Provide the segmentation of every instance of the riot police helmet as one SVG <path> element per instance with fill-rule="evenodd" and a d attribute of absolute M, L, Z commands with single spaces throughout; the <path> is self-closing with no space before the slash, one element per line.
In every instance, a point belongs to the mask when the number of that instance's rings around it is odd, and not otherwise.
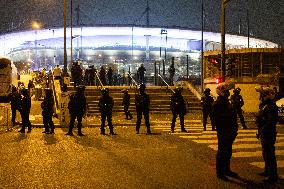
<path fill-rule="evenodd" d="M 204 91 L 204 94 L 210 94 L 210 91 L 212 91 L 208 88 L 207 87 Z"/>
<path fill-rule="evenodd" d="M 140 83 L 139 89 L 141 90 L 145 90 L 146 88 L 146 86 L 143 82 L 141 85 Z"/>
<path fill-rule="evenodd" d="M 22 89 L 21 90 L 21 94 L 24 96 L 28 96 L 29 92 L 28 94 L 28 89 L 24 88 Z"/>
<path fill-rule="evenodd" d="M 182 87 L 177 87 L 174 89 L 174 93 L 177 94 L 181 94 L 181 93 L 183 89 Z"/>
<path fill-rule="evenodd" d="M 12 88 L 12 92 L 16 92 L 17 91 L 17 87 L 13 85 Z"/>
<path fill-rule="evenodd" d="M 236 94 L 240 94 L 241 89 L 238 87 L 232 91 L 234 92 L 232 93 Z"/>
<path fill-rule="evenodd" d="M 83 85 L 79 85 L 77 89 L 78 94 L 79 93 L 83 93 L 85 89 L 85 86 Z"/>
<path fill-rule="evenodd" d="M 220 96 L 228 97 L 230 96 L 230 92 L 229 91 L 234 88 L 235 85 L 232 83 L 226 83 L 218 85 L 216 89 L 216 93 Z"/>
<path fill-rule="evenodd" d="M 109 93 L 109 89 L 108 88 L 105 88 L 101 89 L 102 96 L 103 95 L 108 95 Z"/>

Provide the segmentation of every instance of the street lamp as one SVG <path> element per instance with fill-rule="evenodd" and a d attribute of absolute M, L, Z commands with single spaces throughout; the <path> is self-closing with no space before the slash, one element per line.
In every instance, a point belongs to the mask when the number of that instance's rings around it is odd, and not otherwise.
<path fill-rule="evenodd" d="M 35 31 L 35 44 L 34 42 L 35 46 L 35 52 L 36 50 L 35 60 L 35 65 L 36 63 L 38 67 L 38 71 L 40 66 L 38 60 L 37 44 L 37 29 L 38 31 L 41 27 L 41 24 L 35 21 L 33 22 L 32 23 L 32 27 Z"/>

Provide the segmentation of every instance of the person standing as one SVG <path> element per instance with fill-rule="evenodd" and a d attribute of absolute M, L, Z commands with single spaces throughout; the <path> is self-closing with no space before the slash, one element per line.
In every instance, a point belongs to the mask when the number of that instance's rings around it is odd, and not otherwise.
<path fill-rule="evenodd" d="M 31 99 L 28 90 L 25 88 L 24 87 L 21 91 L 23 97 L 20 104 L 20 111 L 22 119 L 22 128 L 18 131 L 25 134 L 25 127 L 28 127 L 28 131 L 26 132 L 30 133 L 32 129 L 31 127 L 31 123 L 29 119 L 30 110 L 31 106 Z"/>
<path fill-rule="evenodd" d="M 204 96 L 201 97 L 201 103 L 203 115 L 203 125 L 204 131 L 206 131 L 206 127 L 208 115 L 210 118 L 212 127 L 212 131 L 216 130 L 215 129 L 215 126 L 213 121 L 212 118 L 212 106 L 214 102 L 214 98 L 210 95 L 210 91 L 212 91 L 208 88 L 207 87 L 204 91 Z"/>
<path fill-rule="evenodd" d="M 170 75 L 170 85 L 173 86 L 174 84 L 173 83 L 173 79 L 175 74 L 174 59 L 175 58 L 172 58 L 172 62 L 168 70 L 168 71 Z"/>
<path fill-rule="evenodd" d="M 68 135 L 73 136 L 73 132 L 72 131 L 74 127 L 75 119 L 77 118 L 78 125 L 77 123 L 78 131 L 78 135 L 80 136 L 84 136 L 81 129 L 82 129 L 82 119 L 86 112 L 86 98 L 84 94 L 85 87 L 83 86 L 79 86 L 77 89 L 76 93 L 71 95 L 70 98 L 70 100 L 68 104 L 68 107 L 71 119 L 70 117 L 69 131 L 65 134 Z"/>
<path fill-rule="evenodd" d="M 258 128 L 258 132 L 257 137 L 261 141 L 262 151 L 263 158 L 265 163 L 264 172 L 259 174 L 259 175 L 263 176 L 268 177 L 264 182 L 274 183 L 278 181 L 277 164 L 275 153 L 275 145 L 277 132 L 276 131 L 276 125 L 278 121 L 278 108 L 274 101 L 275 95 L 275 91 L 268 87 L 263 88 L 257 92 L 260 92 L 263 98 L 263 100 L 261 104 L 260 109 L 256 118 L 256 124 Z"/>
<path fill-rule="evenodd" d="M 175 128 L 175 124 L 177 116 L 179 116 L 180 120 L 181 130 L 181 132 L 187 132 L 187 131 L 184 126 L 184 117 L 186 114 L 186 104 L 182 95 L 182 88 L 176 88 L 174 91 L 174 92 L 171 97 L 171 109 L 173 116 L 171 126 L 171 132 L 174 133 Z"/>
<path fill-rule="evenodd" d="M 15 126 L 16 124 L 16 111 L 18 110 L 20 112 L 21 95 L 18 91 L 16 87 L 14 85 L 12 88 L 12 93 L 9 94 L 9 100 L 11 105 L 12 117 L 12 125 Z"/>
<path fill-rule="evenodd" d="M 146 70 L 143 64 L 141 64 L 141 65 L 138 69 L 137 71 L 138 79 L 140 83 L 141 84 L 145 83 L 145 74 Z"/>
<path fill-rule="evenodd" d="M 135 95 L 135 101 L 137 116 L 136 130 L 136 134 L 139 134 L 139 130 L 141 125 L 142 113 L 144 116 L 145 122 L 147 129 L 147 134 L 151 134 L 150 124 L 149 117 L 150 99 L 148 93 L 147 95 L 145 91 L 146 87 L 145 84 L 141 84 L 139 88 L 139 93 Z"/>
<path fill-rule="evenodd" d="M 101 66 L 99 73 L 99 76 L 101 81 L 103 85 L 106 85 L 106 75 L 105 77 L 106 73 L 106 70 L 105 72 L 104 66 Z"/>
<path fill-rule="evenodd" d="M 109 89 L 107 88 L 101 90 L 102 95 L 99 100 L 99 104 L 98 104 L 101 115 L 101 134 L 104 135 L 105 135 L 105 124 L 106 118 L 108 123 L 108 124 L 110 132 L 111 135 L 115 135 L 114 130 L 113 132 L 112 115 L 112 110 L 114 103 L 113 99 L 109 94 Z"/>
<path fill-rule="evenodd" d="M 229 100 L 230 93 L 229 90 L 235 86 L 228 84 L 222 84 L 217 87 L 216 91 L 218 95 L 217 100 L 213 103 L 212 110 L 213 121 L 216 126 L 217 131 L 218 145 L 218 149 L 216 157 L 216 173 L 218 178 L 226 181 L 228 180 L 227 176 L 234 177 L 238 176 L 236 172 L 231 171 L 230 166 L 230 160 L 232 156 L 232 145 L 237 135 L 238 126 L 237 123 L 237 115 Z"/>
<path fill-rule="evenodd" d="M 243 107 L 244 103 L 242 96 L 240 94 L 241 89 L 239 88 L 237 88 L 233 90 L 233 94 L 234 92 L 233 96 L 232 94 L 230 100 L 233 107 L 236 111 L 240 119 L 240 121 L 242 125 L 243 129 L 247 129 L 247 126 L 246 126 L 243 114 L 242 105 Z"/>
<path fill-rule="evenodd" d="M 111 67 L 109 67 L 107 74 L 109 87 L 110 86 L 114 85 L 113 84 L 113 71 Z"/>
<path fill-rule="evenodd" d="M 58 66 L 60 65 L 56 65 L 56 66 L 53 70 L 53 75 L 55 80 L 61 80 L 61 76 L 62 72 L 60 67 Z"/>
<path fill-rule="evenodd" d="M 123 94 L 123 100 L 122 104 L 124 107 L 124 112 L 127 120 L 130 119 L 130 121 L 133 117 L 129 110 L 130 100 L 130 96 L 127 89 L 123 90 L 123 92 L 124 96 Z"/>
<path fill-rule="evenodd" d="M 44 129 L 43 133 L 50 134 L 54 134 L 54 128 L 55 130 L 54 124 L 52 118 L 54 112 L 53 109 L 54 105 L 53 92 L 51 89 L 47 88 L 45 90 L 45 97 L 42 103 L 41 104 L 43 120 L 43 122 L 45 130 Z"/>

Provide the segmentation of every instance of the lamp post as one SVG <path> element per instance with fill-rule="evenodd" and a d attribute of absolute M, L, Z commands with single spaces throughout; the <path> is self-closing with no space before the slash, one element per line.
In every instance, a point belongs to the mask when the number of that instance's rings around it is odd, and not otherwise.
<path fill-rule="evenodd" d="M 40 65 L 38 61 L 38 57 L 37 46 L 37 30 L 41 28 L 41 27 L 40 23 L 39 23 L 35 21 L 32 23 L 32 27 L 35 31 L 35 52 L 36 50 L 35 57 L 35 62 L 37 65 L 39 71 L 39 69 Z"/>
<path fill-rule="evenodd" d="M 225 73 L 224 75 L 225 69 L 225 60 L 226 62 L 225 57 L 225 12 L 226 6 L 230 0 L 222 0 L 221 7 L 222 11 L 221 9 L 221 61 L 222 59 L 221 66 L 221 76 L 223 79 L 224 82 L 225 80 Z"/>
<path fill-rule="evenodd" d="M 67 76 L 67 57 L 66 42 L 66 16 L 67 4 L 66 0 L 64 0 L 64 9 L 63 13 L 64 27 L 64 62 L 63 75 L 66 76 Z"/>

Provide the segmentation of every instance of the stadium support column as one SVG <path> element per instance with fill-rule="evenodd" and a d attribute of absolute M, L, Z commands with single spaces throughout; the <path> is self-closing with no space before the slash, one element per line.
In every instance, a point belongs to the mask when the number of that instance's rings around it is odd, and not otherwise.
<path fill-rule="evenodd" d="M 149 39 L 151 35 L 145 35 L 146 39 L 146 60 L 149 61 L 150 59 L 150 52 L 149 43 Z"/>
<path fill-rule="evenodd" d="M 68 0 L 64 0 L 64 9 L 63 13 L 64 25 L 64 64 L 63 75 L 66 76 L 67 76 L 67 57 L 66 42 L 66 15 L 67 3 L 66 1 Z"/>
<path fill-rule="evenodd" d="M 204 58 L 204 4 L 203 0 L 202 0 L 201 9 L 201 23 L 202 21 L 201 26 L 201 90 L 203 93 L 204 85 L 204 60 L 203 62 Z M 188 66 L 187 68 L 187 80 L 188 78 Z M 187 56 L 187 67 L 188 65 L 188 54 Z"/>

